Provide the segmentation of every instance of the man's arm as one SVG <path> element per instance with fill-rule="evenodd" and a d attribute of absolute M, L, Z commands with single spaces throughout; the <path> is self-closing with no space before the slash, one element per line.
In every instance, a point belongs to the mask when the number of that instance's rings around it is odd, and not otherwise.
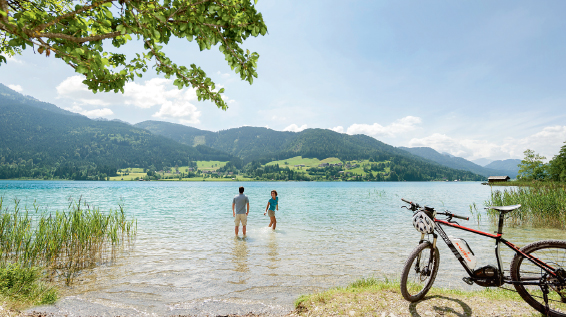
<path fill-rule="evenodd" d="M 234 201 L 232 205 L 233 217 L 235 217 L 235 205 Z"/>
<path fill-rule="evenodd" d="M 249 213 L 250 206 L 248 201 L 247 206 L 247 210 L 246 215 L 250 214 Z"/>

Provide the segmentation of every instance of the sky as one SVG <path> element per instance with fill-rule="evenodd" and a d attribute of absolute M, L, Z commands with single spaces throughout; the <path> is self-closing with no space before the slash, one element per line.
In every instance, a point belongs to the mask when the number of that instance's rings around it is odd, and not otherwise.
<path fill-rule="evenodd" d="M 288 1 L 259 0 L 256 7 L 263 14 L 268 30 L 268 35 L 248 39 L 241 47 L 259 53 L 258 76 L 252 85 L 239 79 L 226 63 L 217 47 L 201 52 L 193 41 L 173 40 L 165 48 L 165 52 L 179 65 L 197 64 L 224 90 L 229 109 L 223 112 L 210 102 L 199 102 L 192 88 L 179 90 L 169 81 L 151 70 L 125 87 L 125 93 L 92 93 L 81 83 L 82 78 L 61 60 L 27 51 L 0 66 L 0 82 L 19 92 L 93 118 L 119 119 L 133 124 L 148 120 L 166 121 L 211 131 L 247 126 L 267 127 L 279 131 L 300 131 L 307 128 L 322 128 L 350 134 L 366 134 L 393 146 L 417 147 L 424 146 L 470 160 L 522 159 L 525 149 L 531 149 L 550 160 L 566 142 L 566 21 L 563 17 L 566 7 L 565 1 L 487 1 L 465 2 L 443 1 L 338 1 L 328 0 Z M 138 42 L 132 42 L 124 48 L 128 54 L 144 49 Z"/>

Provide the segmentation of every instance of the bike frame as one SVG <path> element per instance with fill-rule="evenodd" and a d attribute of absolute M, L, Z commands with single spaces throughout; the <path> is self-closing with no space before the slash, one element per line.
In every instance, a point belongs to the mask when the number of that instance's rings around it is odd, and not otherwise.
<path fill-rule="evenodd" d="M 503 213 L 500 214 L 498 231 L 493 234 L 462 226 L 448 218 L 448 220 L 434 219 L 435 223 L 436 223 L 435 230 L 432 234 L 434 239 L 431 253 L 435 251 L 437 236 L 436 231 L 441 237 L 466 271 L 472 280 L 478 280 L 478 278 L 473 275 L 473 271 L 469 269 L 463 257 L 448 237 L 441 225 L 443 225 L 462 230 L 490 238 L 495 239 L 495 252 L 499 273 L 499 281 L 510 284 L 533 285 L 541 285 L 541 281 L 538 279 L 535 281 L 513 281 L 509 278 L 505 279 L 503 272 L 500 250 L 500 246 L 501 244 L 505 245 L 529 261 L 543 270 L 551 276 L 562 280 L 557 274 L 555 269 L 537 258 L 521 251 L 519 248 L 502 237 L 503 221 Z M 424 234 L 422 234 L 421 241 L 424 241 Z M 432 255 L 430 259 L 432 260 Z"/>

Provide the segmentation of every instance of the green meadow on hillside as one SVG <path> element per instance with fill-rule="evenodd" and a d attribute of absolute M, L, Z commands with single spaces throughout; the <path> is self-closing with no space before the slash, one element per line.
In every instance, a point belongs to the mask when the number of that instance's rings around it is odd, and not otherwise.
<path fill-rule="evenodd" d="M 197 171 L 190 171 L 189 166 L 169 167 L 164 170 L 150 171 L 139 168 L 120 169 L 117 177 L 109 177 L 114 181 L 133 181 L 141 179 L 148 180 L 195 181 L 239 181 L 268 180 L 345 181 L 376 180 L 384 180 L 391 172 L 391 161 L 375 162 L 371 160 L 358 160 L 342 161 L 338 158 L 332 157 L 321 160 L 314 158 L 303 158 L 301 155 L 287 159 L 269 162 L 264 165 L 252 162 L 241 169 L 236 169 L 225 161 L 196 161 Z M 340 163 L 340 166 L 318 166 L 326 163 L 331 165 Z"/>
<path fill-rule="evenodd" d="M 297 156 L 292 158 L 270 162 L 265 164 L 267 166 L 274 165 L 278 164 L 281 168 L 288 167 L 293 170 L 304 169 L 312 167 L 317 167 L 321 164 L 326 163 L 332 164 L 341 163 L 340 159 L 332 157 L 324 159 L 325 160 L 320 160 L 316 158 L 304 158 L 301 156 Z M 297 167 L 294 165 L 306 165 L 303 167 Z"/>

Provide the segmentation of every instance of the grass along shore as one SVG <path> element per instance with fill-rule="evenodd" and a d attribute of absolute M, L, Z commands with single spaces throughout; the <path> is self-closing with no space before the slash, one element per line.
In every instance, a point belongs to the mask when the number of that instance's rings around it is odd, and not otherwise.
<path fill-rule="evenodd" d="M 566 183 L 544 182 L 531 182 L 529 186 L 509 187 L 498 189 L 492 189 L 490 199 L 483 204 L 486 206 L 501 206 L 519 204 L 522 206 L 519 210 L 507 214 L 505 224 L 509 226 L 520 226 L 524 225 L 538 227 L 546 227 L 566 229 Z M 497 221 L 500 213 L 494 210 L 488 209 L 488 215 L 493 221 Z"/>
<path fill-rule="evenodd" d="M 496 288 L 487 288 L 477 291 L 466 291 L 433 287 L 422 301 L 415 303 L 411 303 L 402 298 L 398 281 L 381 280 L 369 278 L 358 280 L 346 287 L 338 287 L 319 293 L 301 296 L 295 303 L 296 309 L 290 316 L 380 316 L 534 316 L 543 316 L 522 300 L 516 292 Z"/>
<path fill-rule="evenodd" d="M 136 221 L 127 218 L 122 208 L 108 212 L 103 212 L 80 201 L 70 203 L 67 212 L 41 213 L 35 204 L 32 212 L 20 208 L 19 201 L 15 200 L 12 208 L 5 207 L 3 200 L 0 196 L 0 302 L 4 303 L 1 307 L 19 308 L 41 304 L 53 303 L 57 297 L 56 284 L 63 283 L 70 285 L 77 274 L 82 270 L 113 261 L 121 249 L 132 242 L 136 234 Z"/>

